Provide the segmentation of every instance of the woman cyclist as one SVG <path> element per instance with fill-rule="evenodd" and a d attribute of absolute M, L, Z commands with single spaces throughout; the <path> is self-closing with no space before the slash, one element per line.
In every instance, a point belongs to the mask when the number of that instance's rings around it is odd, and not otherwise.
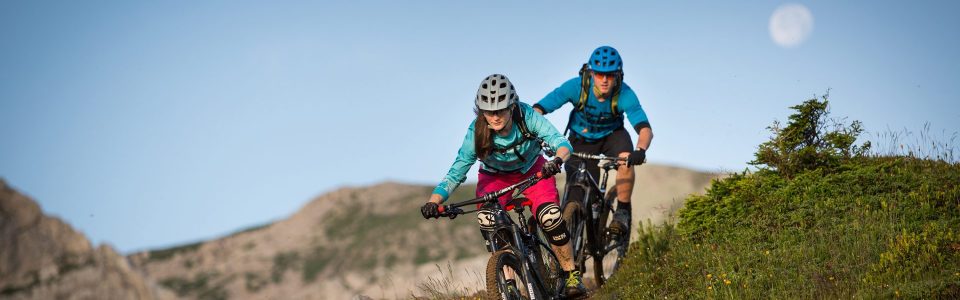
<path fill-rule="evenodd" d="M 478 197 L 519 182 L 541 171 L 547 179 L 543 179 L 522 193 L 533 203 L 533 214 L 557 254 L 567 279 L 565 293 L 571 297 L 585 294 L 580 272 L 575 270 L 568 230 L 562 219 L 556 182 L 552 175 L 560 172 L 562 163 L 568 158 L 572 147 L 562 134 L 540 114 L 536 113 L 530 105 L 520 102 L 513 85 L 505 75 L 495 74 L 487 77 L 481 82 L 475 101 L 476 118 L 471 122 L 457 157 L 447 174 L 434 190 L 428 201 L 421 207 L 423 218 L 435 218 L 440 216 L 438 208 L 465 179 L 468 171 L 477 160 L 482 161 L 476 192 Z M 556 156 L 548 161 L 541 155 L 540 139 L 556 151 Z M 499 198 L 499 205 L 504 206 L 510 195 Z"/>

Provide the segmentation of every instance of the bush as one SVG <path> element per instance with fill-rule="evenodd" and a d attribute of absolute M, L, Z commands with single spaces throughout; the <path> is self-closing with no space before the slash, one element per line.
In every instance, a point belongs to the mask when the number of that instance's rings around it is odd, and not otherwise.
<path fill-rule="evenodd" d="M 781 127 L 780 123 L 776 121 L 768 128 L 773 134 L 770 140 L 760 145 L 754 159 L 749 164 L 768 168 L 779 172 L 785 177 L 789 178 L 802 171 L 820 168 L 831 168 L 835 167 L 845 160 L 855 156 L 861 156 L 869 150 L 871 144 L 867 142 L 860 146 L 853 145 L 863 130 L 860 121 L 853 121 L 849 126 L 845 126 L 841 121 L 829 119 L 828 93 L 823 96 L 821 101 L 816 98 L 809 99 L 800 105 L 790 107 L 798 112 L 789 116 L 789 121 L 786 127 Z"/>

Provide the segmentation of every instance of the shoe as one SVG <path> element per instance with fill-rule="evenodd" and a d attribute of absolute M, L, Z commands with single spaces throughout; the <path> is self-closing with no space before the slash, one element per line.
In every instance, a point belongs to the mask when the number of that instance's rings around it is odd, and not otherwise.
<path fill-rule="evenodd" d="M 565 294 L 566 298 L 571 299 L 582 296 L 586 294 L 586 289 L 582 282 L 582 276 L 580 270 L 570 271 L 566 281 Z"/>
<path fill-rule="evenodd" d="M 507 279 L 506 282 L 506 287 L 507 291 L 504 293 L 510 298 L 521 299 L 521 294 L 518 288 L 517 289 L 516 281 L 513 279 Z"/>
<path fill-rule="evenodd" d="M 609 228 L 612 233 L 620 235 L 630 233 L 631 217 L 631 212 L 625 209 L 617 209 L 614 213 L 613 220 L 610 225 Z"/>

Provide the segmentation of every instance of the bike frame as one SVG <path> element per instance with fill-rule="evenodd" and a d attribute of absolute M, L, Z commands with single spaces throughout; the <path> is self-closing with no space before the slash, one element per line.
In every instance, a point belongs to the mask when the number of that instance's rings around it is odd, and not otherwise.
<path fill-rule="evenodd" d="M 540 274 L 538 270 L 534 266 L 534 260 L 541 259 L 536 257 L 533 249 L 540 244 L 554 260 L 560 261 L 553 249 L 529 230 L 527 226 L 521 226 L 518 224 L 528 224 L 528 219 L 524 214 L 524 209 L 522 205 L 518 203 L 513 210 L 517 214 L 518 222 L 514 222 L 506 210 L 497 205 L 492 210 L 495 217 L 494 233 L 504 230 L 510 233 L 511 241 L 506 241 L 505 247 L 495 248 L 493 252 L 506 249 L 512 250 L 515 254 L 521 258 L 523 264 L 522 271 L 524 278 L 532 278 L 533 283 L 538 285 L 540 290 L 549 292 L 549 297 L 559 297 L 561 290 L 561 286 L 549 287 L 547 285 L 546 279 L 549 274 Z M 496 247 L 497 242 L 491 241 L 491 244 Z M 494 234 L 491 238 L 495 238 L 498 235 Z"/>
<path fill-rule="evenodd" d="M 565 208 L 566 203 L 573 201 L 580 202 L 579 216 L 582 221 L 571 230 L 574 259 L 577 266 L 584 266 L 588 255 L 582 255 L 584 249 L 592 256 L 597 257 L 622 245 L 616 244 L 608 248 L 601 248 L 603 237 L 596 233 L 607 224 L 599 224 L 599 213 L 612 211 L 612 203 L 608 203 L 605 197 L 607 193 L 607 184 L 609 177 L 609 171 L 614 170 L 618 167 L 618 163 L 609 163 L 599 166 L 601 170 L 599 185 L 586 169 L 586 159 L 609 159 L 614 161 L 618 158 L 613 158 L 576 153 L 571 154 L 583 159 L 573 174 L 567 174 L 573 178 L 565 188 L 561 207 Z M 584 193 L 583 199 L 568 199 L 570 188 L 581 188 Z M 582 233 L 584 229 L 588 232 L 586 250 L 584 244 Z M 603 209 L 605 205 L 609 209 Z"/>
<path fill-rule="evenodd" d="M 553 259 L 559 262 L 558 257 L 551 247 L 539 238 L 525 226 L 521 226 L 514 222 L 506 209 L 497 204 L 487 208 L 494 216 L 493 234 L 490 238 L 492 252 L 509 248 L 516 255 L 521 259 L 522 266 L 520 271 L 523 277 L 527 279 L 527 284 L 537 286 L 527 286 L 527 290 L 532 294 L 537 294 L 539 290 L 548 292 L 547 298 L 559 298 L 562 290 L 562 283 L 548 288 L 545 279 L 550 274 L 540 274 L 534 266 L 535 261 L 534 248 L 541 245 Z M 441 216 L 446 216 L 452 219 L 461 214 L 475 212 L 479 210 L 465 211 L 459 208 L 468 205 L 491 203 L 497 203 L 499 197 L 512 191 L 515 195 L 506 203 L 515 203 L 513 211 L 517 214 L 519 224 L 528 224 L 528 219 L 524 214 L 524 209 L 520 199 L 517 195 L 537 182 L 542 178 L 541 173 L 515 184 L 477 198 L 448 205 L 444 205 L 440 207 Z M 497 232 L 508 232 L 510 240 L 506 241 L 505 246 L 497 248 L 497 242 L 493 239 L 498 238 Z"/>

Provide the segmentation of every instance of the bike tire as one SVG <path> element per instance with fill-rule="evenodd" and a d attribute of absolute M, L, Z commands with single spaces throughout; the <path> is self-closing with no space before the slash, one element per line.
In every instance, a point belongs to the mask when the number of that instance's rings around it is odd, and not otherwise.
<path fill-rule="evenodd" d="M 535 286 L 526 277 L 525 279 L 521 268 L 522 264 L 520 258 L 509 249 L 504 249 L 493 253 L 489 259 L 486 268 L 486 288 L 485 299 L 521 300 L 534 298 L 541 299 L 539 291 L 530 291 L 530 287 Z M 511 290 L 506 283 L 507 277 L 504 270 L 505 267 L 514 270 L 513 278 L 516 282 L 515 290 Z M 534 293 L 535 297 L 530 297 L 530 293 Z"/>
<path fill-rule="evenodd" d="M 598 225 L 593 233 L 596 241 L 601 241 L 596 247 L 601 247 L 598 251 L 597 255 L 593 256 L 593 264 L 594 276 L 598 287 L 601 287 L 618 269 L 626 253 L 627 245 L 629 242 L 629 236 L 617 236 L 610 234 L 607 229 L 612 219 L 613 210 L 612 206 L 614 201 L 616 201 L 616 190 L 613 189 L 604 197 L 600 212 L 596 221 Z M 608 250 L 606 249 L 612 245 L 617 245 L 619 246 Z"/>

